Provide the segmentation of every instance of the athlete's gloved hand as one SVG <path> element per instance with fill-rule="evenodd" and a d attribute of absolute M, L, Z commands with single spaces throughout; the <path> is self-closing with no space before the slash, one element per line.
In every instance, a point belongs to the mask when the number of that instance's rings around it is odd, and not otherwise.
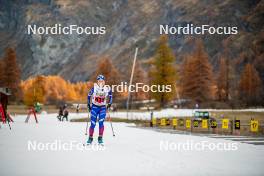
<path fill-rule="evenodd" d="M 111 106 L 111 103 L 107 104 L 107 109 L 109 110 Z"/>
<path fill-rule="evenodd" d="M 91 108 L 90 104 L 87 104 L 88 111 L 91 112 Z"/>

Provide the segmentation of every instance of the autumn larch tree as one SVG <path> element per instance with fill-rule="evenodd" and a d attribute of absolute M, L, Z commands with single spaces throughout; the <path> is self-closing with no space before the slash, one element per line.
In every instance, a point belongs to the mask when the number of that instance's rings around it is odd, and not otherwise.
<path fill-rule="evenodd" d="M 20 86 L 19 88 L 20 82 L 20 69 L 17 63 L 16 55 L 15 50 L 11 48 L 7 48 L 5 51 L 5 54 L 1 66 L 3 70 L 1 71 L 3 72 L 1 78 L 2 85 L 0 86 L 10 88 L 12 91 L 13 96 L 10 98 L 13 100 L 18 100 L 20 96 Z"/>
<path fill-rule="evenodd" d="M 58 76 L 47 76 L 39 75 L 33 78 L 34 77 L 32 77 L 24 81 L 21 81 L 21 88 L 24 101 L 26 105 L 30 106 L 35 105 L 33 104 L 37 102 L 44 103 L 59 104 L 63 103 L 67 101 L 77 101 L 78 103 L 82 102 L 86 102 L 87 96 L 87 90 L 88 90 L 93 86 L 92 82 L 86 82 L 72 83 L 63 79 L 62 77 Z"/>
<path fill-rule="evenodd" d="M 239 92 L 241 100 L 245 102 L 247 106 L 254 105 L 258 105 L 256 104 L 260 103 L 262 96 L 262 92 L 260 91 L 263 91 L 262 86 L 261 80 L 258 73 L 254 67 L 253 65 L 248 63 L 245 67 L 243 71 L 240 79 L 239 88 Z"/>
<path fill-rule="evenodd" d="M 98 64 L 97 67 L 94 77 L 94 80 L 96 80 L 96 77 L 100 74 L 104 75 L 106 79 L 106 84 L 110 85 L 117 84 L 118 84 L 120 80 L 120 76 L 119 72 L 115 67 L 109 57 L 105 57 L 101 59 Z"/>
<path fill-rule="evenodd" d="M 45 103 L 46 98 L 45 93 L 45 77 L 40 75 L 36 76 L 38 77 L 33 78 L 33 81 L 32 79 L 31 83 L 25 91 L 24 94 L 24 103 L 28 106 L 32 106 L 36 103 L 38 102 L 41 103 Z"/>
<path fill-rule="evenodd" d="M 229 82 L 228 77 L 228 69 L 227 62 L 225 58 L 221 58 L 220 60 L 219 71 L 217 77 L 217 99 L 220 101 L 226 101 L 228 98 L 228 80 Z"/>
<path fill-rule="evenodd" d="M 181 88 L 181 93 L 184 98 L 192 98 L 193 94 L 193 92 L 192 91 L 195 79 L 193 76 L 194 74 L 193 72 L 195 68 L 194 63 L 195 65 L 194 60 L 191 55 L 186 55 L 184 61 L 182 65 L 180 82 Z"/>
<path fill-rule="evenodd" d="M 163 86 L 170 85 L 171 87 L 171 91 L 163 91 L 161 87 L 159 91 L 155 92 L 151 92 L 152 97 L 157 101 L 160 107 L 164 107 L 169 101 L 174 99 L 175 97 L 175 89 L 177 76 L 176 75 L 176 69 L 174 64 L 175 58 L 175 57 L 172 50 L 169 46 L 168 42 L 168 38 L 166 35 L 162 35 L 158 41 L 158 44 L 156 52 L 155 59 L 153 65 L 154 66 L 151 70 L 151 73 L 149 74 L 152 78 L 151 79 L 151 84 L 154 85 L 158 85 Z"/>
<path fill-rule="evenodd" d="M 207 53 L 205 52 L 203 44 L 201 40 L 196 41 L 196 49 L 192 55 L 188 56 L 183 67 L 182 76 L 182 88 L 183 96 L 187 98 L 189 98 L 199 103 L 209 100 L 212 98 L 212 88 L 213 78 L 212 67 L 209 61 L 209 59 Z"/>
<path fill-rule="evenodd" d="M 99 62 L 97 66 L 97 68 L 94 76 L 93 79 L 95 81 L 97 76 L 100 74 L 104 75 L 106 83 L 106 85 L 113 86 L 111 85 L 116 85 L 120 84 L 120 74 L 116 67 L 113 64 L 110 58 L 108 57 L 103 57 Z M 113 98 L 114 96 L 116 100 L 117 99 L 121 97 L 117 96 L 120 94 L 112 89 L 113 93 Z"/>
<path fill-rule="evenodd" d="M 263 53 L 259 53 L 259 55 L 257 55 L 254 62 L 254 66 L 258 72 L 260 77 L 262 80 L 262 85 L 264 82 L 264 58 L 263 60 L 264 56 L 264 50 Z M 263 49 L 263 44 L 262 47 Z M 262 38 L 264 38 L 263 36 Z"/>
<path fill-rule="evenodd" d="M 134 73 L 133 80 L 132 84 L 135 85 L 138 83 L 141 83 L 146 84 L 146 78 L 145 74 L 146 74 L 142 67 L 141 66 L 138 62 L 136 62 L 135 69 Z M 131 100 L 142 100 L 146 98 L 147 94 L 148 93 L 146 93 L 141 89 L 140 89 L 136 92 L 131 92 Z"/>
<path fill-rule="evenodd" d="M 5 84 L 4 79 L 4 72 L 5 74 L 4 69 L 4 64 L 3 60 L 0 60 L 0 87 L 4 87 L 4 82 Z"/>

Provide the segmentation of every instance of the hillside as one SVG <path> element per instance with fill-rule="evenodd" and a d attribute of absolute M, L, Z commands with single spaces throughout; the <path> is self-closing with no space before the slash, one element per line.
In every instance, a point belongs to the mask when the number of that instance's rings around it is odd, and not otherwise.
<path fill-rule="evenodd" d="M 170 44 L 176 55 L 176 63 L 182 63 L 183 55 L 192 51 L 193 38 L 200 37 L 203 39 L 206 49 L 211 58 L 211 63 L 213 64 L 216 72 L 219 58 L 225 51 L 238 67 L 238 72 L 246 62 L 253 62 L 264 80 L 264 66 L 263 62 L 264 50 L 264 26 L 263 24 L 264 0 L 217 0 L 213 1 L 207 0 L 169 0 L 165 2 L 161 0 L 102 0 L 98 1 L 94 0 L 87 1 L 61 0 L 0 0 L 0 58 L 4 53 L 4 48 L 10 46 L 16 48 L 17 56 L 22 69 L 22 77 L 25 79 L 32 75 L 43 74 L 47 75 L 52 74 L 60 75 L 69 80 L 73 81 L 88 80 L 95 70 L 95 66 L 99 59 L 106 55 L 111 57 L 114 63 L 120 70 L 124 76 L 130 74 L 130 68 L 135 46 L 139 46 L 140 50 L 139 55 L 139 61 L 145 61 L 153 57 L 156 45 L 156 41 L 159 37 L 159 24 L 175 25 L 191 23 L 197 25 L 208 24 L 214 26 L 237 26 L 239 33 L 236 35 L 201 35 L 197 36 L 183 35 L 170 35 Z M 26 35 L 26 26 L 29 24 L 36 24 L 40 26 L 51 26 L 55 24 L 69 25 L 74 24 L 82 26 L 105 26 L 107 30 L 105 35 L 98 36 L 94 35 Z M 145 64 L 143 68 L 147 69 L 149 65 Z"/>

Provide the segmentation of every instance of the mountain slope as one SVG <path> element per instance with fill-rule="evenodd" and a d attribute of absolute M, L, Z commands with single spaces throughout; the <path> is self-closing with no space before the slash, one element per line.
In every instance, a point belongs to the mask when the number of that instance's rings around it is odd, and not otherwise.
<path fill-rule="evenodd" d="M 93 0 L 89 1 L 39 0 L 15 0 L 11 1 L 5 0 L 0 0 L 0 56 L 3 55 L 5 46 L 11 46 L 16 48 L 17 53 L 23 72 L 23 79 L 36 74 L 58 74 L 71 81 L 88 80 L 95 70 L 95 65 L 101 57 L 106 55 L 111 57 L 116 65 L 123 73 L 124 77 L 129 74 L 134 50 L 135 46 L 139 46 L 140 50 L 139 55 L 139 60 L 146 60 L 154 56 L 156 41 L 159 36 L 159 24 L 175 25 L 191 23 L 197 25 L 208 24 L 214 26 L 237 26 L 239 30 L 239 35 L 206 35 L 200 36 L 172 35 L 169 37 L 171 46 L 176 54 L 178 63 L 182 61 L 182 56 L 192 50 L 193 41 L 193 37 L 201 37 L 204 41 L 206 49 L 211 57 L 211 63 L 217 68 L 218 59 L 224 50 L 224 46 L 229 47 L 229 57 L 235 61 L 241 68 L 247 61 L 252 62 L 259 66 L 257 58 L 263 54 L 263 7 L 264 1 L 256 0 L 249 1 L 229 0 L 218 0 L 214 1 L 206 0 L 169 0 L 165 2 L 161 0 L 147 0 L 143 1 L 137 0 L 103 0 L 99 1 Z M 51 26 L 57 23 L 67 26 L 73 24 L 81 26 L 106 26 L 106 35 L 80 35 L 29 35 L 25 34 L 27 24 L 36 24 L 40 26 Z M 258 68 L 264 78 L 262 66 Z M 148 65 L 144 65 L 146 69 Z"/>

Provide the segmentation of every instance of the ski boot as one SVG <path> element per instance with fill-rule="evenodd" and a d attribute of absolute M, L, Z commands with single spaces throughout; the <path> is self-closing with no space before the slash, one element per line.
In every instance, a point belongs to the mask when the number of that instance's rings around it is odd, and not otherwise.
<path fill-rule="evenodd" d="M 90 136 L 87 141 L 87 145 L 93 144 L 92 143 L 93 139 L 94 138 Z"/>
<path fill-rule="evenodd" d="M 99 136 L 98 139 L 98 144 L 100 145 L 104 145 L 103 141 L 103 137 L 101 136 Z"/>

